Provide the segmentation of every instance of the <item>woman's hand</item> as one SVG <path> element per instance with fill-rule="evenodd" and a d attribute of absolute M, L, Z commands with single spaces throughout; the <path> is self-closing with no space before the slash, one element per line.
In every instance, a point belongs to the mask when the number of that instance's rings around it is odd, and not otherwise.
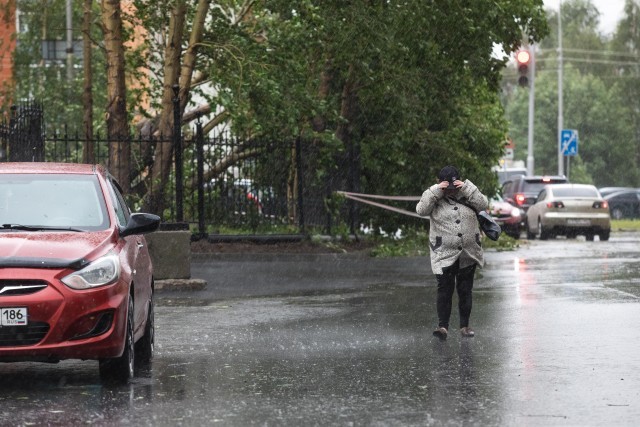
<path fill-rule="evenodd" d="M 449 187 L 450 184 L 449 181 L 441 181 L 438 185 L 440 189 L 445 190 Z M 464 184 L 464 182 L 459 180 L 455 180 L 454 182 L 453 180 L 453 184 L 456 189 L 460 189 Z"/>

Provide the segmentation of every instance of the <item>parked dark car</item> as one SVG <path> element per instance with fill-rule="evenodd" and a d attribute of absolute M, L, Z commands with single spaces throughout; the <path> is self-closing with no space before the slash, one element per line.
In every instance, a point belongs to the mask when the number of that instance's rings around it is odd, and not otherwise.
<path fill-rule="evenodd" d="M 598 190 L 603 198 L 604 197 L 610 194 L 622 191 L 632 190 L 636 190 L 636 188 L 630 187 L 603 187 L 598 189 Z"/>
<path fill-rule="evenodd" d="M 523 176 L 519 175 L 507 181 L 503 184 L 501 193 L 504 200 L 513 205 L 521 209 L 526 213 L 529 207 L 535 202 L 536 198 L 545 185 L 553 184 L 568 183 L 566 176 Z"/>
<path fill-rule="evenodd" d="M 2 163 L 0 174 L 0 362 L 32 361 L 55 362 L 65 359 L 97 359 L 101 378 L 108 382 L 126 382 L 134 376 L 134 366 L 147 366 L 153 354 L 154 340 L 153 274 L 151 257 L 143 234 L 155 231 L 161 220 L 156 215 L 131 212 L 116 181 L 102 166 L 48 163 Z"/>
<path fill-rule="evenodd" d="M 635 218 L 640 218 L 640 190 L 633 189 L 631 190 L 626 190 L 614 192 L 606 195 L 604 199 L 608 202 L 611 216 L 612 219 Z"/>

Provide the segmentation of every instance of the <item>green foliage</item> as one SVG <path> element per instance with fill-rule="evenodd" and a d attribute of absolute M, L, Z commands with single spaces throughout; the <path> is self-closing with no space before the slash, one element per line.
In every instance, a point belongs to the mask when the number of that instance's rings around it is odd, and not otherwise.
<path fill-rule="evenodd" d="M 502 233 L 497 241 L 493 241 L 485 236 L 482 237 L 482 245 L 484 250 L 508 251 L 517 250 L 520 246 L 520 241 L 503 233 Z"/>
<path fill-rule="evenodd" d="M 590 1 L 575 0 L 562 2 L 564 64 L 563 71 L 563 128 L 576 129 L 579 135 L 579 156 L 567 159 L 564 169 L 572 182 L 593 184 L 597 186 L 640 186 L 640 172 L 637 167 L 640 156 L 640 121 L 637 112 L 640 107 L 640 76 L 637 71 L 637 61 L 628 58 L 638 54 L 633 33 L 628 32 L 628 24 L 640 13 L 637 6 L 627 5 L 628 18 L 622 22 L 612 42 L 598 32 L 598 12 Z M 558 81 L 556 53 L 557 45 L 557 13 L 549 13 L 550 36 L 540 44 L 541 52 L 536 54 L 534 146 L 535 174 L 556 174 L 558 169 Z M 516 143 L 516 159 L 527 160 L 528 106 L 529 89 L 510 90 L 507 85 L 504 100 L 506 118 L 510 123 L 510 135 Z"/>
<path fill-rule="evenodd" d="M 322 188 L 330 181 L 331 191 L 355 189 L 369 194 L 417 195 L 432 183 L 438 170 L 446 164 L 455 164 L 488 195 L 494 192 L 497 183 L 491 169 L 500 156 L 507 125 L 497 93 L 501 70 L 507 59 L 494 57 L 494 46 L 501 45 L 508 54 L 521 45 L 523 35 L 531 41 L 540 41 L 548 31 L 542 0 L 474 0 L 385 2 L 324 0 L 257 0 L 248 11 L 244 0 L 223 0 L 210 3 L 203 42 L 198 46 L 197 81 L 190 90 L 187 110 L 207 102 L 213 111 L 229 113 L 229 126 L 237 136 L 279 141 L 286 148 L 295 139 L 303 136 L 316 154 L 311 165 L 316 174 L 305 183 L 308 188 Z M 147 35 L 135 51 L 128 49 L 128 71 L 133 74 L 143 65 L 149 69 L 147 86 L 131 91 L 129 111 L 147 113 L 159 109 L 166 61 L 164 49 L 169 21 L 175 0 L 136 1 L 131 23 L 144 26 Z M 365 207 L 360 214 L 362 222 L 387 229 L 418 225 L 416 220 Z M 25 8 L 35 23 L 41 10 L 47 10 L 60 21 L 62 0 L 51 0 L 51 10 L 24 0 Z M 63 79 L 47 76 L 47 91 L 36 92 L 32 83 L 43 80 L 24 75 L 24 93 L 47 93 Z M 81 86 L 78 80 L 69 85 L 75 95 L 62 98 L 74 106 L 56 110 L 82 112 L 78 97 Z M 288 173 L 291 156 L 273 157 L 271 170 L 281 175 Z M 28 73 L 28 64 L 38 63 L 36 44 L 39 31 L 31 32 L 30 56 L 22 61 Z M 186 41 L 193 24 L 197 2 L 185 2 L 188 10 L 185 27 Z M 345 175 L 345 163 L 355 159 L 359 168 L 356 181 Z M 102 81 L 96 81 L 94 93 L 104 95 Z M 152 109 L 144 111 L 143 94 L 149 97 Z M 77 4 L 73 22 L 81 22 Z M 101 40 L 96 27 L 95 40 Z M 98 58 L 103 51 L 93 50 Z M 34 24 L 36 30 L 45 24 Z"/>
<path fill-rule="evenodd" d="M 379 236 L 375 237 L 376 245 L 371 251 L 370 255 L 374 257 L 386 257 L 409 256 L 429 256 L 429 241 L 427 232 L 411 229 L 409 229 L 403 237 L 399 239 L 388 237 Z"/>
<path fill-rule="evenodd" d="M 45 104 L 45 120 L 49 128 L 61 129 L 61 124 L 72 124 L 71 132 L 76 132 L 82 122 L 83 112 L 82 98 L 83 82 L 82 60 L 75 56 L 72 79 L 68 78 L 66 56 L 64 52 L 58 51 L 58 59 L 52 61 L 43 59 L 43 39 L 47 41 L 51 50 L 54 41 L 62 42 L 66 41 L 66 0 L 17 0 L 17 6 L 20 11 L 20 26 L 27 31 L 19 31 L 17 47 L 14 53 L 15 93 L 8 97 L 17 100 L 34 99 Z M 97 119 L 96 130 L 104 129 L 102 119 L 106 101 L 106 77 L 104 71 L 105 58 L 102 51 L 97 48 L 93 50 L 93 79 L 94 115 Z M 72 17 L 74 23 L 73 38 L 75 45 L 81 45 L 82 2 L 73 2 Z M 100 40 L 101 36 L 98 27 L 94 26 L 92 33 L 92 41 Z M 95 3 L 94 16 L 99 19 L 99 5 Z"/>

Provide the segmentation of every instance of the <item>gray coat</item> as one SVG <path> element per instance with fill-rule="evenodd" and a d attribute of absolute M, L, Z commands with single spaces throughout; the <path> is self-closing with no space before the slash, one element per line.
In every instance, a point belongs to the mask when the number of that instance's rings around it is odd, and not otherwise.
<path fill-rule="evenodd" d="M 475 212 L 459 202 L 464 201 L 478 210 L 485 210 L 488 206 L 488 200 L 471 181 L 466 180 L 454 198 L 445 197 L 443 190 L 436 183 L 424 192 L 416 207 L 416 212 L 422 216 L 430 216 L 430 230 L 429 234 L 431 263 L 433 274 L 442 274 L 442 269 L 453 264 L 459 258 L 461 268 L 477 263 L 481 268 L 484 263 L 483 252 L 480 239 L 481 233 Z"/>

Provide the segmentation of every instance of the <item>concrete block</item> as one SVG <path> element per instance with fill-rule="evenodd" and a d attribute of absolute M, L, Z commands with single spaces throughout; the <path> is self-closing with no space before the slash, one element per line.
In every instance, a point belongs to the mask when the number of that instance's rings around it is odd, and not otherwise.
<path fill-rule="evenodd" d="M 157 280 L 170 279 L 190 279 L 191 247 L 190 249 L 191 235 L 190 231 L 158 231 L 145 235 L 154 267 L 154 278 Z"/>

